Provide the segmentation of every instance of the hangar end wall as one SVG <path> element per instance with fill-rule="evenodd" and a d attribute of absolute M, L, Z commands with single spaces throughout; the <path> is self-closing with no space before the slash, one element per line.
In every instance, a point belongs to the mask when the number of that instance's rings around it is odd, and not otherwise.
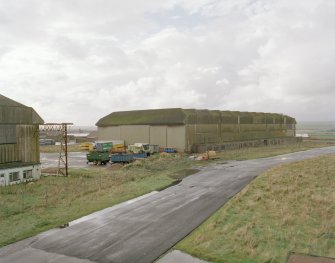
<path fill-rule="evenodd" d="M 98 132 L 97 130 L 98 135 L 97 135 L 99 140 L 109 140 L 113 139 L 117 140 L 121 140 L 121 130 L 120 126 L 110 126 L 108 127 L 98 127 Z"/>
<path fill-rule="evenodd" d="M 167 147 L 167 126 L 151 126 L 150 129 L 150 139 L 149 143 L 152 144 L 156 144 L 160 146 L 161 147 Z"/>
<path fill-rule="evenodd" d="M 179 151 L 185 151 L 186 149 L 186 131 L 185 126 L 168 126 L 167 131 L 167 138 L 166 147 L 174 148 L 178 150 Z"/>
<path fill-rule="evenodd" d="M 121 126 L 98 127 L 98 140 L 124 140 L 126 145 L 133 144 L 139 142 L 154 144 L 156 144 L 163 148 L 168 147 L 176 148 L 180 151 L 184 151 L 186 146 L 185 135 L 185 126 L 181 125 L 172 126 L 162 125 L 119 125 Z"/>

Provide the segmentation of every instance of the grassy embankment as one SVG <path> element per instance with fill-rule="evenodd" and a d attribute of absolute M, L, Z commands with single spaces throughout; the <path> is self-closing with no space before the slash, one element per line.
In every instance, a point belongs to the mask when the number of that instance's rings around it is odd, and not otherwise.
<path fill-rule="evenodd" d="M 319 141 L 305 141 L 305 142 L 283 145 L 274 145 L 261 147 L 245 148 L 233 150 L 224 151 L 218 154 L 219 158 L 223 160 L 244 160 L 261 158 L 274 156 L 283 154 L 296 152 L 299 151 L 303 151 L 314 148 L 320 147 L 335 146 L 335 141 L 331 142 Z"/>
<path fill-rule="evenodd" d="M 231 262 L 236 263 L 241 262 L 285 262 L 285 257 L 289 251 L 335 257 L 335 155 L 326 156 L 285 165 L 271 169 L 258 177 L 211 217 L 187 238 L 178 244 L 176 248 L 203 259 L 213 262 Z"/>
<path fill-rule="evenodd" d="M 105 167 L 95 167 L 84 169 L 69 169 L 70 177 L 44 177 L 33 183 L 17 185 L 6 187 L 0 187 L 0 246 L 2 246 L 33 235 L 46 230 L 63 224 L 82 216 L 149 192 L 166 187 L 175 181 L 187 175 L 187 170 L 198 165 L 206 165 L 212 162 L 196 162 L 188 160 L 186 155 L 157 155 L 142 161 L 141 160 L 116 171 L 109 165 Z M 329 145 L 325 143 L 309 143 L 281 145 L 226 151 L 220 154 L 221 160 L 240 160 L 264 157 Z M 49 152 L 58 152 L 57 147 L 53 147 Z"/>

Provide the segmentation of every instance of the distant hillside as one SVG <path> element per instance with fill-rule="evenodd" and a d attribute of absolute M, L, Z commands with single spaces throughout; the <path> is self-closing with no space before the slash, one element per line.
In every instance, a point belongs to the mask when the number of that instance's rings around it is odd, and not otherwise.
<path fill-rule="evenodd" d="M 335 122 L 298 122 L 297 127 L 297 134 L 308 134 L 310 138 L 323 139 L 329 139 L 334 140 L 335 138 Z"/>
<path fill-rule="evenodd" d="M 87 133 L 98 130 L 96 126 L 83 126 L 71 125 L 73 126 L 69 126 L 69 129 L 70 133 L 86 133 L 87 131 Z"/>
<path fill-rule="evenodd" d="M 335 132 L 335 121 L 333 122 L 298 122 L 297 126 L 297 130 L 311 130 L 326 131 L 330 131 Z"/>

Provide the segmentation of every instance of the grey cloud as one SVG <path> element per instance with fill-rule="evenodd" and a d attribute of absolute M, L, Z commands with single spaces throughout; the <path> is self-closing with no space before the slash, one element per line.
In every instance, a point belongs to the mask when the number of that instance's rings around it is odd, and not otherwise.
<path fill-rule="evenodd" d="M 93 124 L 102 116 L 116 110 L 168 107 L 195 107 L 217 109 L 282 112 L 302 119 L 315 118 L 332 119 L 335 109 L 331 99 L 334 95 L 334 76 L 332 70 L 335 65 L 334 3 L 326 0 L 293 1 L 289 0 L 231 0 L 223 1 L 201 0 L 169 0 L 161 2 L 152 0 L 134 1 L 85 0 L 41 1 L 37 0 L 11 1 L 0 0 L 0 56 L 0 89 L 3 94 L 35 107 L 46 120 L 55 121 L 63 119 L 80 124 Z M 70 115 L 68 111 L 69 106 L 78 110 Z"/>
<path fill-rule="evenodd" d="M 8 46 L 0 46 L 0 60 L 1 58 L 1 57 L 5 55 L 11 51 L 12 51 L 12 48 Z"/>
<path fill-rule="evenodd" d="M 89 55 L 90 51 L 90 47 L 85 45 L 85 44 L 77 40 L 77 41 L 71 39 L 67 37 L 62 36 L 56 38 L 53 45 L 57 51 L 58 50 L 65 58 L 86 59 Z"/>

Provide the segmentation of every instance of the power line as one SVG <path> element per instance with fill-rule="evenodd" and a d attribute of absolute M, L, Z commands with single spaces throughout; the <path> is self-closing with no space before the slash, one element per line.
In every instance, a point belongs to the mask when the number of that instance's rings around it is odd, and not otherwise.
<path fill-rule="evenodd" d="M 59 154 L 58 163 L 57 176 L 59 175 L 68 176 L 68 135 L 67 137 L 68 131 L 68 125 L 73 125 L 73 123 L 48 123 L 40 125 L 39 126 L 39 131 L 47 132 L 50 131 L 55 131 L 59 133 L 60 141 L 60 150 Z"/>

